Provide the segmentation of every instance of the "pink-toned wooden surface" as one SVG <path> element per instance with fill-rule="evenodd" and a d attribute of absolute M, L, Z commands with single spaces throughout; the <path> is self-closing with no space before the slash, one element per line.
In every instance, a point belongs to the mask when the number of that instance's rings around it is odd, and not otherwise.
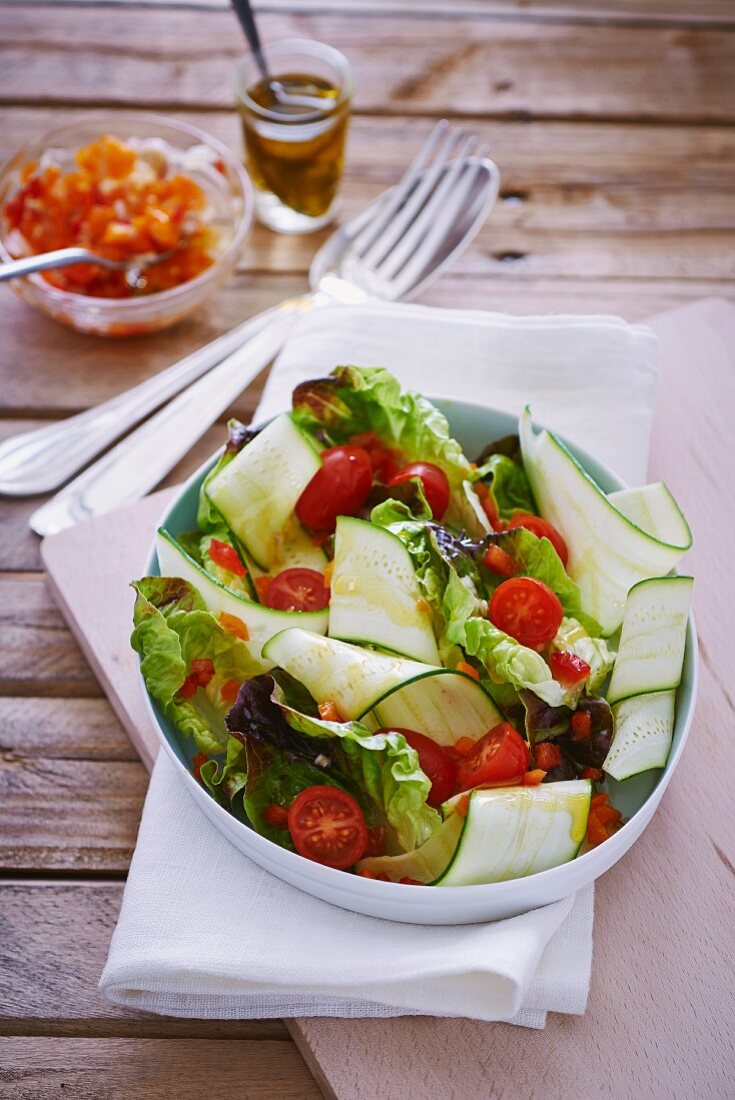
<path fill-rule="evenodd" d="M 346 1100 L 384 1100 L 395 1095 L 407 1100 L 471 1100 L 529 1098 L 639 1097 L 712 1100 L 732 1098 L 735 1067 L 735 1015 L 732 996 L 733 898 L 735 847 L 730 773 L 733 719 L 730 546 L 733 532 L 735 445 L 725 412 L 735 413 L 735 306 L 705 301 L 661 316 L 653 324 L 662 339 L 662 375 L 650 467 L 651 478 L 664 478 L 682 503 L 694 530 L 696 547 L 686 564 L 698 577 L 695 606 L 702 646 L 702 681 L 696 718 L 687 752 L 654 820 L 633 851 L 598 883 L 593 973 L 588 1012 L 582 1019 L 550 1015 L 546 1031 L 534 1032 L 501 1024 L 412 1018 L 356 1021 L 305 1019 L 288 1022 L 290 1030 L 325 1093 Z M 46 541 L 42 552 L 54 591 L 117 713 L 147 762 L 155 745 L 135 681 L 135 666 L 127 646 L 131 600 L 125 582 L 139 571 L 168 491 L 106 521 L 98 521 Z M 90 565 L 83 578 L 77 565 L 83 553 Z M 98 615 L 103 592 L 108 614 Z"/>

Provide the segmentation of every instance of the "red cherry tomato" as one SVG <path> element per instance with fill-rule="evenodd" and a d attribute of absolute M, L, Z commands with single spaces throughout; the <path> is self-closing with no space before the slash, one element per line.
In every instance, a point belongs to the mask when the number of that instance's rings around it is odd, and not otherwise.
<path fill-rule="evenodd" d="M 398 485 L 415 477 L 421 480 L 425 497 L 431 509 L 433 518 L 438 521 L 442 518 L 448 506 L 450 497 L 450 488 L 448 480 L 443 470 L 432 464 L 421 462 L 415 462 L 404 467 L 393 476 L 388 483 L 389 486 Z"/>
<path fill-rule="evenodd" d="M 301 567 L 295 567 L 283 571 L 275 576 L 265 589 L 262 598 L 266 606 L 274 609 L 288 611 L 314 611 L 324 609 L 329 603 L 329 590 L 325 585 L 323 575 L 314 570 Z"/>
<path fill-rule="evenodd" d="M 235 549 L 227 543 L 212 537 L 209 547 L 209 556 L 214 563 L 222 568 L 227 570 L 238 576 L 244 577 L 248 572 L 242 563 Z"/>
<path fill-rule="evenodd" d="M 568 547 L 562 535 L 552 524 L 540 517 L 529 514 L 519 514 L 508 522 L 506 529 L 522 527 L 528 530 L 539 538 L 546 537 L 552 544 L 563 564 L 566 568 L 568 560 Z"/>
<path fill-rule="evenodd" d="M 381 733 L 396 732 L 402 734 L 409 745 L 417 752 L 421 769 L 431 782 L 431 787 L 427 800 L 429 806 L 438 807 L 456 792 L 456 765 L 445 749 L 425 735 L 409 729 L 384 727 L 376 732 Z"/>
<path fill-rule="evenodd" d="M 515 577 L 502 582 L 492 595 L 488 613 L 491 622 L 501 630 L 513 637 L 523 645 L 537 649 L 541 648 L 556 635 L 563 617 L 562 605 L 555 593 L 542 582 L 530 577 Z"/>
<path fill-rule="evenodd" d="M 458 790 L 463 791 L 469 790 L 481 785 L 508 785 L 521 782 L 530 762 L 530 755 L 527 743 L 509 723 L 505 722 L 493 728 L 477 742 L 472 752 L 460 759 L 457 765 Z"/>
<path fill-rule="evenodd" d="M 590 665 L 583 659 L 570 651 L 554 651 L 550 657 L 549 662 L 553 678 L 564 687 L 572 687 L 588 677 L 591 670 Z"/>
<path fill-rule="evenodd" d="M 303 491 L 296 505 L 296 513 L 300 522 L 315 532 L 333 533 L 338 515 L 354 515 L 363 504 L 372 486 L 373 474 L 370 457 L 364 448 L 356 446 L 340 446 L 327 449 L 321 455 L 322 465 Z"/>
<path fill-rule="evenodd" d="M 306 789 L 295 798 L 288 812 L 288 827 L 296 849 L 302 856 L 324 865 L 343 870 L 353 866 L 364 855 L 368 842 L 368 831 L 363 813 L 359 805 L 351 795 L 337 788 L 320 784 Z"/>

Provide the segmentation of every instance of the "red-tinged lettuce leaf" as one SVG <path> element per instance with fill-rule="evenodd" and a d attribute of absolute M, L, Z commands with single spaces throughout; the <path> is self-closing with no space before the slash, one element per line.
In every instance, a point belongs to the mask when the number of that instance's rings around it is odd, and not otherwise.
<path fill-rule="evenodd" d="M 519 694 L 525 710 L 525 723 L 526 735 L 533 753 L 535 745 L 548 739 L 559 746 L 567 763 L 560 771 L 549 772 L 547 779 L 569 778 L 569 764 L 575 768 L 577 774 L 586 767 L 600 768 L 608 753 L 613 739 L 614 723 L 611 709 L 606 700 L 596 696 L 584 694 L 580 698 L 575 711 L 565 706 L 550 706 L 529 690 L 522 690 Z M 582 740 L 573 740 L 572 721 L 574 713 L 588 713 L 591 721 L 591 733 L 589 738 Z"/>

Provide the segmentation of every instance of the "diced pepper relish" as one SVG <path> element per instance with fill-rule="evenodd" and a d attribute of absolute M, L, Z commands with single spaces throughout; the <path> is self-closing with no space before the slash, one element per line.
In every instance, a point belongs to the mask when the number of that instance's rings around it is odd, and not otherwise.
<path fill-rule="evenodd" d="M 114 260 L 133 260 L 142 254 L 176 250 L 170 257 L 142 270 L 136 284 L 131 286 L 125 270 L 109 270 L 90 264 L 79 264 L 42 273 L 54 288 L 102 298 L 126 298 L 165 290 L 187 282 L 208 268 L 216 258 L 216 232 L 205 222 L 206 194 L 195 180 L 177 170 L 158 148 L 138 150 L 108 134 L 75 152 L 76 169 L 64 171 L 56 165 L 40 166 L 32 161 L 24 166 L 20 187 L 4 207 L 9 250 L 24 256 L 72 246 L 83 246 Z"/>

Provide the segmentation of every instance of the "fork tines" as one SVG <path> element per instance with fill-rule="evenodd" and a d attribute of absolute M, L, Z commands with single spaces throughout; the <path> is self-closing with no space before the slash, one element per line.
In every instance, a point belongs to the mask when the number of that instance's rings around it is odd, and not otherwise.
<path fill-rule="evenodd" d="M 436 124 L 422 148 L 377 214 L 353 243 L 355 260 L 351 267 L 351 276 L 358 277 L 366 289 L 381 287 L 381 297 L 398 298 L 407 292 L 451 228 L 474 187 L 486 150 L 478 147 L 477 137 L 442 120 Z M 390 284 L 390 293 L 386 294 L 386 284 Z"/>

